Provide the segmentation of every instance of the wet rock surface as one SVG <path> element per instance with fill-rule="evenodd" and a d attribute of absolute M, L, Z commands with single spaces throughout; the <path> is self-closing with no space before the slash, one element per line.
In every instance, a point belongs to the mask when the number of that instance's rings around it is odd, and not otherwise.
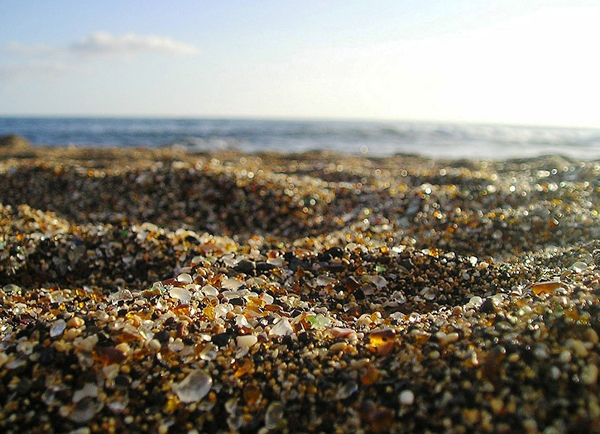
<path fill-rule="evenodd" d="M 95 432 L 302 432 L 343 430 L 347 432 L 449 431 L 454 432 L 599 432 L 598 390 L 599 341 L 600 163 L 572 161 L 557 157 L 505 162 L 438 161 L 402 156 L 379 160 L 327 154 L 273 155 L 212 154 L 191 156 L 174 150 L 31 149 L 31 156 L 0 155 L 0 429 L 5 432 L 67 432 L 83 428 Z"/>

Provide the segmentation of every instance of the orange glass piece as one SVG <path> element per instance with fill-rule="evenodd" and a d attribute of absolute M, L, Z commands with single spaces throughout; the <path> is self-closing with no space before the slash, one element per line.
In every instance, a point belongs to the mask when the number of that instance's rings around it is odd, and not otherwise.
<path fill-rule="evenodd" d="M 253 408 L 257 407 L 260 403 L 262 399 L 262 392 L 259 387 L 254 384 L 249 384 L 244 387 L 243 392 L 243 398 L 245 402 L 249 407 Z"/>
<path fill-rule="evenodd" d="M 375 367 L 371 366 L 369 366 L 366 372 L 361 376 L 361 380 L 362 384 L 366 385 L 370 385 L 374 384 L 378 381 L 380 377 L 380 373 L 379 372 Z"/>
<path fill-rule="evenodd" d="M 369 342 L 370 350 L 375 353 L 379 355 L 386 355 L 390 353 L 393 349 L 396 343 L 396 336 L 393 330 L 389 329 L 383 329 L 374 331 L 369 334 Z"/>
<path fill-rule="evenodd" d="M 234 365 L 235 377 L 238 378 L 242 377 L 246 374 L 251 374 L 254 370 L 254 364 L 251 359 L 246 359 L 242 361 L 236 361 Z"/>
<path fill-rule="evenodd" d="M 543 282 L 538 282 L 531 285 L 531 289 L 534 294 L 538 295 L 542 293 L 550 294 L 559 288 L 566 288 L 564 284 L 560 282 L 556 281 L 541 281 Z"/>
<path fill-rule="evenodd" d="M 113 364 L 117 364 L 122 362 L 126 359 L 126 355 L 121 351 L 113 347 L 96 347 L 94 350 L 94 358 L 104 366 L 107 366 Z"/>

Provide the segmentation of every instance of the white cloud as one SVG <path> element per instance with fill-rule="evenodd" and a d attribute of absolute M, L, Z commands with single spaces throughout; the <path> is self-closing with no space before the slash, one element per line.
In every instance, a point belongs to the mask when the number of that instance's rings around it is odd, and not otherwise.
<path fill-rule="evenodd" d="M 172 54 L 197 54 L 201 51 L 195 46 L 176 41 L 169 37 L 147 36 L 141 36 L 133 34 L 127 34 L 120 36 L 113 35 L 105 32 L 96 32 L 69 46 L 69 52 L 76 54 L 82 53 L 91 55 L 100 54 L 106 55 L 131 54 L 146 52 L 156 52 Z"/>
<path fill-rule="evenodd" d="M 100 56 L 121 57 L 130 57 L 137 54 L 150 53 L 172 55 L 192 55 L 199 54 L 200 50 L 195 46 L 177 41 L 169 37 L 149 36 L 141 36 L 133 34 L 118 35 L 102 32 L 96 32 L 78 41 L 64 46 L 52 46 L 44 44 L 24 44 L 16 41 L 7 43 L 4 47 L 0 47 L 0 54 L 10 55 L 13 61 L 0 64 L 0 78 L 7 81 L 35 75 L 42 76 L 59 76 L 73 70 L 80 69 L 85 60 Z"/>
<path fill-rule="evenodd" d="M 129 55 L 147 52 L 152 53 L 162 53 L 176 55 L 190 55 L 199 54 L 200 50 L 196 46 L 180 42 L 168 37 L 162 37 L 149 35 L 143 36 L 133 34 L 115 35 L 104 32 L 95 32 L 90 35 L 64 47 L 55 47 L 44 44 L 36 44 L 28 45 L 17 42 L 11 42 L 5 45 L 3 52 L 31 58 L 37 58 L 53 56 L 110 55 Z"/>

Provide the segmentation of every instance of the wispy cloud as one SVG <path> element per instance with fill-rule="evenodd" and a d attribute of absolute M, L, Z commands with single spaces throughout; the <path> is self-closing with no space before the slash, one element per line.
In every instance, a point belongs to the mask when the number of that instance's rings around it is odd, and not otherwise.
<path fill-rule="evenodd" d="M 53 46 L 45 44 L 26 44 L 16 41 L 0 46 L 0 54 L 11 56 L 0 65 L 0 79 L 11 80 L 34 75 L 43 76 L 62 75 L 72 70 L 80 68 L 82 64 L 95 58 L 128 58 L 140 54 L 175 55 L 196 55 L 201 52 L 198 47 L 175 40 L 169 37 L 130 34 L 116 35 L 104 32 L 95 32 L 85 37 L 62 46 Z"/>
<path fill-rule="evenodd" d="M 133 54 L 147 52 L 154 52 L 172 54 L 179 54 L 188 55 L 199 54 L 200 50 L 195 46 L 176 41 L 170 37 L 147 36 L 141 36 L 133 34 L 127 34 L 119 36 L 104 32 L 96 32 L 67 47 L 68 51 L 73 54 L 102 55 L 108 55 Z"/>
<path fill-rule="evenodd" d="M 51 46 L 44 44 L 33 44 L 29 45 L 18 42 L 11 42 L 5 45 L 3 52 L 32 58 L 64 56 L 90 56 L 99 55 L 108 56 L 131 55 L 145 53 L 159 53 L 175 55 L 194 55 L 200 53 L 200 49 L 193 45 L 177 41 L 169 37 L 164 37 L 149 35 L 138 35 L 131 33 L 123 35 L 115 35 L 105 32 L 96 32 L 65 46 Z"/>

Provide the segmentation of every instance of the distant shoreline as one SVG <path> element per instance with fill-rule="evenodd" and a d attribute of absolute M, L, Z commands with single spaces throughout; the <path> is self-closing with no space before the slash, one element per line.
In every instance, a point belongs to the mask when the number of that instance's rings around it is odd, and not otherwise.
<path fill-rule="evenodd" d="M 334 151 L 317 149 L 297 152 L 293 151 L 288 152 L 277 150 L 270 150 L 247 152 L 235 149 L 214 151 L 189 149 L 176 145 L 152 148 L 144 146 L 121 147 L 117 146 L 96 146 L 92 145 L 76 146 L 71 144 L 59 145 L 33 145 L 26 149 L 0 149 L 0 159 L 22 158 L 44 159 L 48 158 L 53 159 L 67 158 L 77 160 L 117 159 L 132 158 L 136 160 L 172 158 L 184 159 L 205 156 L 228 159 L 245 156 L 284 159 L 297 159 L 310 161 L 316 159 L 360 159 L 376 161 L 388 160 L 392 161 L 406 159 L 410 161 L 424 162 L 428 161 L 455 166 L 464 163 L 488 162 L 493 163 L 522 163 L 551 161 L 557 159 L 572 163 L 579 161 L 590 163 L 600 161 L 600 158 L 594 159 L 579 159 L 565 155 L 555 154 L 543 154 L 538 156 L 497 159 L 482 158 L 470 159 L 462 157 L 450 158 L 439 158 L 421 155 L 417 153 L 399 153 L 387 156 L 382 156 L 357 153 L 346 153 Z"/>

